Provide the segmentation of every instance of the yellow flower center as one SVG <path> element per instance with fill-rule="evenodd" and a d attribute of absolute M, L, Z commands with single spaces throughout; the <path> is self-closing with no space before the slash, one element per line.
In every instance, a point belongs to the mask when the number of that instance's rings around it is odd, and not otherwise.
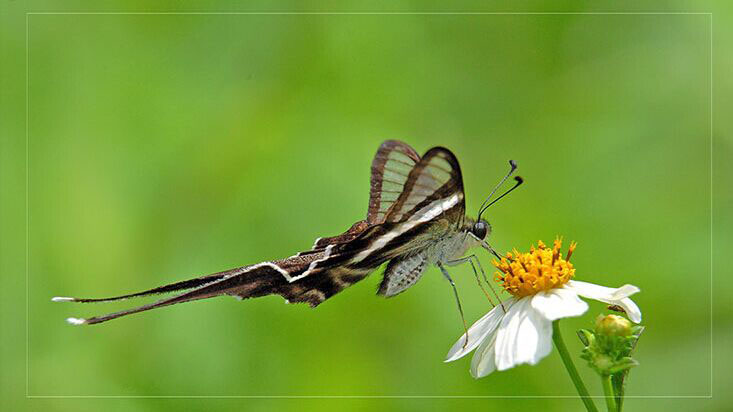
<path fill-rule="evenodd" d="M 563 242 L 559 238 L 554 241 L 553 249 L 549 249 L 540 239 L 537 249 L 532 245 L 529 253 L 520 253 L 515 249 L 500 260 L 491 262 L 501 271 L 496 273 L 496 279 L 506 291 L 517 297 L 523 297 L 533 295 L 541 291 L 545 291 L 562 286 L 574 276 L 575 270 L 569 260 L 577 245 L 576 241 L 571 243 L 565 258 L 561 256 L 560 250 Z"/>

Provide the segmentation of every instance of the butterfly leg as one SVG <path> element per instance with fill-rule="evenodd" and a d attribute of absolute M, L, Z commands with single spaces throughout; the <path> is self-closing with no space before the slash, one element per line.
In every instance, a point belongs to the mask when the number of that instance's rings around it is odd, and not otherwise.
<path fill-rule="evenodd" d="M 489 281 L 483 268 L 478 258 L 475 254 L 473 254 L 468 256 L 461 258 L 445 262 L 449 266 L 455 266 L 466 263 L 470 264 L 473 270 L 475 277 L 480 288 L 492 306 L 496 306 L 496 305 L 482 284 L 475 266 L 479 266 L 478 267 L 484 280 L 491 290 L 494 296 L 499 303 L 501 300 L 494 289 Z"/>
<path fill-rule="evenodd" d="M 436 262 L 437 265 L 443 274 L 452 286 L 455 297 L 463 324 L 464 329 L 466 338 L 464 344 L 464 348 L 468 345 L 468 330 L 464 314 L 458 293 L 454 282 L 445 268 L 441 262 Z"/>

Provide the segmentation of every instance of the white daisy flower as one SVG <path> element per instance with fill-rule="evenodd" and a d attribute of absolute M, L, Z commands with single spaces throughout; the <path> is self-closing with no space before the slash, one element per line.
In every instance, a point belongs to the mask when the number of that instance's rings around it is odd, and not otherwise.
<path fill-rule="evenodd" d="M 631 320 L 637 323 L 641 321 L 641 309 L 628 297 L 640 291 L 638 287 L 628 284 L 618 288 L 611 288 L 584 282 L 572 280 L 575 270 L 569 261 L 577 243 L 572 242 L 565 258 L 560 255 L 562 243 L 558 238 L 551 250 L 540 241 L 537 248 L 532 246 L 529 253 L 510 252 L 499 262 L 492 262 L 502 272 L 497 274 L 497 279 L 506 291 L 513 295 L 473 324 L 469 330 L 451 348 L 446 358 L 446 362 L 457 360 L 476 349 L 471 365 L 471 373 L 476 379 L 485 376 L 496 370 L 502 371 L 524 363 L 534 365 L 552 351 L 552 322 L 561 318 L 580 316 L 587 311 L 589 305 L 578 297 L 593 299 L 623 308 Z"/>

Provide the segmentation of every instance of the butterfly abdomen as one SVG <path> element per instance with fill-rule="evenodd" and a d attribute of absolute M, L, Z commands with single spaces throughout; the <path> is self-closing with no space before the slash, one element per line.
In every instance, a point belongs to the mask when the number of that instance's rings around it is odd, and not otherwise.
<path fill-rule="evenodd" d="M 384 296 L 390 297 L 399 294 L 417 282 L 421 277 L 428 263 L 426 253 L 420 253 L 392 259 L 389 263 L 385 271 L 385 275 L 381 283 L 377 293 Z"/>

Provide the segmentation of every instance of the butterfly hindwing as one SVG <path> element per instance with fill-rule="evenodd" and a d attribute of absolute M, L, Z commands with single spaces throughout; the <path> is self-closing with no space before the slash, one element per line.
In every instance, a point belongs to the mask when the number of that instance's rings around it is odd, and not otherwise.
<path fill-rule="evenodd" d="M 303 276 L 314 262 L 324 258 L 326 252 L 322 251 L 308 254 L 297 255 L 278 261 L 261 263 L 230 270 L 219 274 L 192 279 L 185 284 L 180 282 L 136 294 L 106 299 L 72 299 L 78 302 L 110 301 L 129 297 L 170 292 L 175 290 L 192 289 L 183 293 L 148 304 L 122 311 L 85 319 L 75 319 L 75 323 L 96 324 L 128 315 L 166 306 L 224 295 L 228 295 L 243 299 L 259 297 L 274 294 L 282 295 L 288 302 L 296 303 L 302 302 L 314 307 L 345 288 L 362 279 L 369 273 L 365 270 L 348 270 L 347 273 L 342 269 L 321 270 L 317 275 Z"/>
<path fill-rule="evenodd" d="M 354 239 L 370 226 L 370 224 L 363 220 L 353 224 L 347 231 L 340 235 L 331 237 L 324 237 L 316 239 L 312 248 L 314 250 L 318 250 L 323 249 L 330 245 L 350 242 Z"/>

